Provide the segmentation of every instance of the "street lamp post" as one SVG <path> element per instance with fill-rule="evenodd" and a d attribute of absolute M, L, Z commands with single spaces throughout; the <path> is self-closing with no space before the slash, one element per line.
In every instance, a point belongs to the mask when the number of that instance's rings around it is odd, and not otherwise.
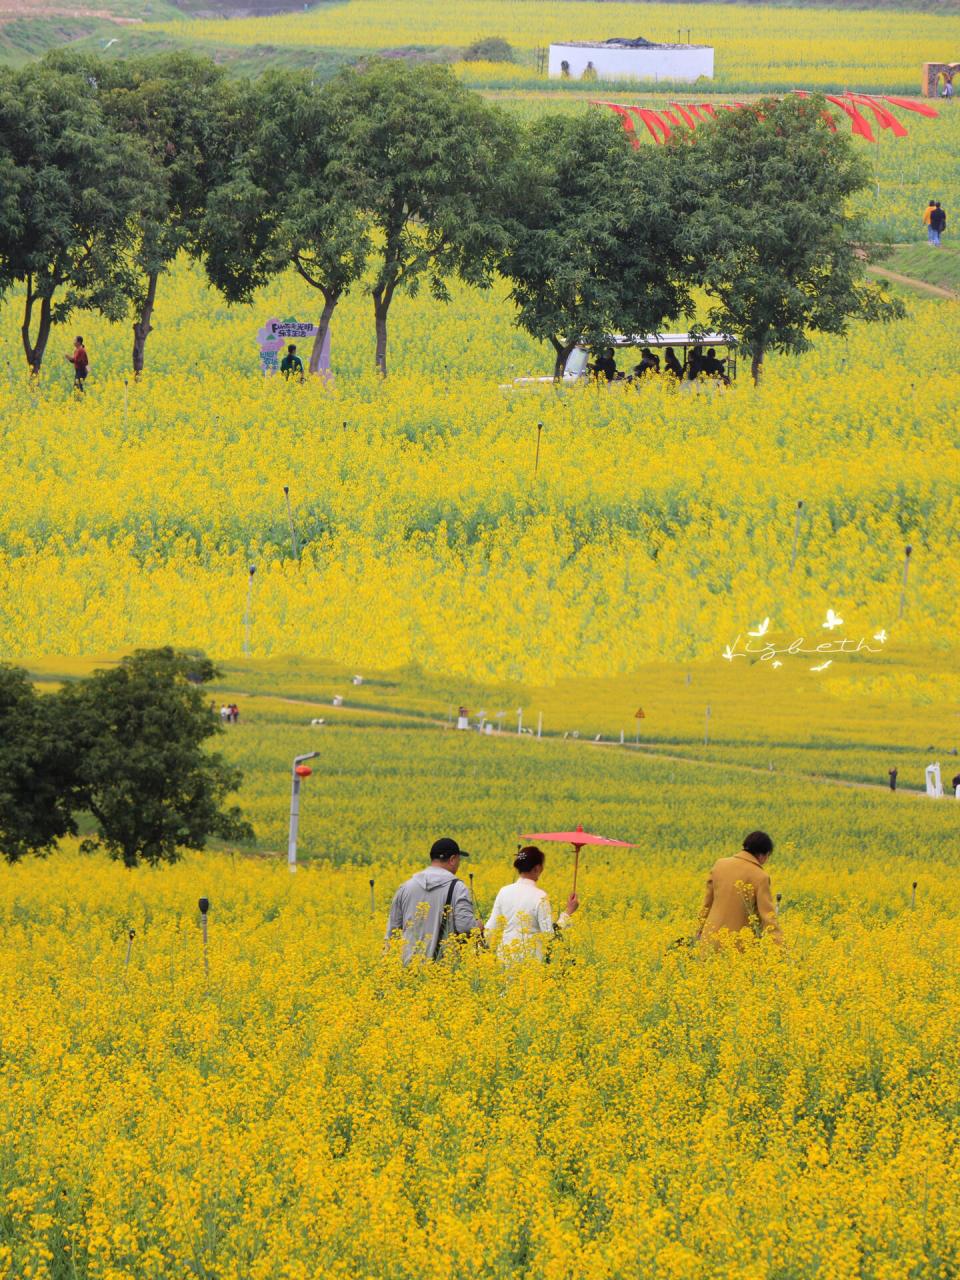
<path fill-rule="evenodd" d="M 292 783 L 289 820 L 288 845 L 288 868 L 290 872 L 296 872 L 297 868 L 296 858 L 300 807 L 300 789 L 302 780 L 311 775 L 312 771 L 305 762 L 318 756 L 319 752 L 314 751 L 294 758 L 292 766 Z"/>

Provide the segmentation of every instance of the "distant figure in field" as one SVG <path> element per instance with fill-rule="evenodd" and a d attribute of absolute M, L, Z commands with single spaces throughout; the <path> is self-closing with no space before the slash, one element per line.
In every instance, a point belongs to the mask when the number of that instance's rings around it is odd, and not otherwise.
<path fill-rule="evenodd" d="M 929 238 L 931 243 L 936 247 L 941 247 L 941 238 L 946 226 L 946 215 L 939 201 L 936 201 L 930 215 L 929 230 Z"/>
<path fill-rule="evenodd" d="M 773 850 L 773 841 L 764 831 L 754 831 L 744 838 L 742 850 L 733 856 L 718 860 L 710 872 L 697 935 L 703 945 L 717 947 L 725 936 L 736 936 L 748 928 L 758 937 L 768 935 L 778 943 L 782 942 L 769 876 L 764 868 Z M 738 937 L 737 945 L 742 949 L 743 939 Z"/>
<path fill-rule="evenodd" d="M 660 361 L 659 357 L 646 347 L 641 350 L 641 361 L 634 369 L 634 377 L 639 378 L 650 372 L 660 373 Z"/>
<path fill-rule="evenodd" d="M 680 381 L 683 377 L 684 370 L 683 366 L 677 357 L 672 346 L 668 346 L 665 350 L 664 364 L 666 372 L 672 375 Z"/>
<path fill-rule="evenodd" d="M 606 347 L 599 359 L 589 367 L 598 379 L 603 375 L 609 383 L 618 378 L 618 371 L 612 347 Z"/>
<path fill-rule="evenodd" d="M 287 352 L 280 365 L 280 370 L 286 379 L 293 376 L 302 382 L 304 378 L 303 362 L 297 354 L 296 344 L 288 344 Z"/>
<path fill-rule="evenodd" d="M 945 77 L 943 88 L 941 92 L 941 97 L 948 100 L 952 98 L 954 92 L 952 78 L 948 77 Z"/>
<path fill-rule="evenodd" d="M 707 351 L 702 363 L 702 369 L 705 374 L 716 377 L 722 377 L 725 372 L 725 362 L 717 358 L 715 347 L 711 347 Z"/>
<path fill-rule="evenodd" d="M 695 345 L 691 350 L 687 367 L 687 375 L 689 380 L 695 380 L 700 374 L 704 372 L 704 358 L 703 350 L 701 345 Z"/>
<path fill-rule="evenodd" d="M 570 79 L 571 77 L 570 65 L 568 60 L 562 60 L 560 66 L 561 78 Z"/>
<path fill-rule="evenodd" d="M 582 75 L 582 81 L 596 81 L 598 77 L 597 71 L 592 61 L 588 61 Z"/>
<path fill-rule="evenodd" d="M 82 395 L 86 389 L 84 385 L 89 369 L 89 358 L 81 336 L 77 336 L 74 341 L 74 350 L 64 358 L 74 366 L 74 388 Z"/>
<path fill-rule="evenodd" d="M 543 961 L 546 942 L 553 937 L 555 926 L 551 905 L 547 894 L 537 883 L 545 868 L 545 854 L 536 846 L 527 846 L 519 851 L 513 865 L 518 873 L 517 881 L 499 890 L 485 928 L 487 932 L 503 929 L 497 955 L 502 959 L 519 959 L 529 956 Z M 566 906 L 556 922 L 556 928 L 567 928 L 580 903 L 576 894 L 570 893 Z"/>
<path fill-rule="evenodd" d="M 430 866 L 414 875 L 397 890 L 391 903 L 386 932 L 387 944 L 399 932 L 403 937 L 402 962 L 407 966 L 415 957 L 424 960 L 437 960 L 442 954 L 444 940 L 451 935 L 470 934 L 479 924 L 469 888 L 456 877 L 462 858 L 470 856 L 452 838 L 441 838 L 434 842 L 430 854 Z"/>

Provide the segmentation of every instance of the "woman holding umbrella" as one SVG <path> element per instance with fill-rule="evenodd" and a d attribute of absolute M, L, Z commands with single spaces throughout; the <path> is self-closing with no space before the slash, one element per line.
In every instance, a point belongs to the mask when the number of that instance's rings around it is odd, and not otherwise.
<path fill-rule="evenodd" d="M 497 955 L 502 959 L 511 960 L 531 955 L 541 961 L 544 957 L 544 942 L 554 934 L 554 921 L 551 905 L 546 892 L 537 883 L 545 868 L 545 855 L 537 846 L 527 846 L 520 849 L 513 865 L 519 874 L 517 880 L 498 891 L 486 928 L 487 932 L 503 929 Z M 573 891 L 555 926 L 567 928 L 579 905 L 579 899 Z"/>

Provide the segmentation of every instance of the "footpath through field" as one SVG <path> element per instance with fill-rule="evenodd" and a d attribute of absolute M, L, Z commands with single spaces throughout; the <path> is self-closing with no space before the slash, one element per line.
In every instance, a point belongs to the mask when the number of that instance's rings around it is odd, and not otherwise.
<path fill-rule="evenodd" d="M 616 748 L 673 763 L 767 776 L 775 775 L 779 778 L 845 788 L 888 792 L 890 787 L 886 784 L 840 778 L 791 770 L 775 769 L 694 755 L 679 754 L 662 750 L 653 745 L 625 742 L 609 739 L 570 736 L 555 732 L 543 735 L 554 741 L 568 741 L 577 745 L 607 749 Z M 333 707 L 330 702 L 265 694 L 227 694 L 253 701 L 260 699 L 306 707 L 323 709 L 334 721 L 347 713 L 372 720 L 389 718 L 408 722 L 410 726 L 423 727 L 427 725 L 447 730 L 452 727 L 447 721 L 424 712 L 417 712 L 397 707 L 384 708 L 361 704 Z M 897 788 L 897 794 L 926 797 L 926 790 L 902 785 Z M 402 729 L 406 725 L 392 725 L 393 729 Z M 510 739 L 516 735 L 508 732 Z"/>
<path fill-rule="evenodd" d="M 878 266 L 871 266 L 867 268 L 869 274 L 882 278 L 891 282 L 899 284 L 929 295 L 950 300 L 959 300 L 960 296 L 957 292 Z"/>

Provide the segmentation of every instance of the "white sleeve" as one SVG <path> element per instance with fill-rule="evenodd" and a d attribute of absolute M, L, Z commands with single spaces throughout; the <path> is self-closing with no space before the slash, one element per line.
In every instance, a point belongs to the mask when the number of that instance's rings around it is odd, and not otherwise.
<path fill-rule="evenodd" d="M 494 931 L 498 926 L 498 921 L 504 919 L 501 906 L 501 896 L 502 890 L 496 896 L 490 916 L 485 925 L 485 931 Z"/>
<path fill-rule="evenodd" d="M 538 904 L 536 914 L 538 928 L 540 932 L 547 933 L 552 933 L 554 925 L 552 910 L 548 895 L 544 894 Z"/>

